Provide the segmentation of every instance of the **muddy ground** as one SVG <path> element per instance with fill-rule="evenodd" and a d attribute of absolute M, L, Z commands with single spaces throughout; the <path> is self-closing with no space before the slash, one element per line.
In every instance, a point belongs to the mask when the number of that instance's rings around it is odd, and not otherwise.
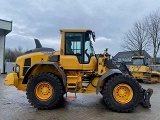
<path fill-rule="evenodd" d="M 130 113 L 119 113 L 113 112 L 106 108 L 103 102 L 102 97 L 101 95 L 91 94 L 78 94 L 76 100 L 66 100 L 65 98 L 65 102 L 58 108 L 53 110 L 38 110 L 34 108 L 29 104 L 25 94 L 25 92 L 19 91 L 17 91 L 15 87 L 8 87 L 3 85 L 3 80 L 5 76 L 0 75 L 0 120 L 105 120 L 154 120 L 160 120 L 160 84 L 140 84 L 145 88 L 151 88 L 155 91 L 154 92 L 151 99 L 152 108 L 150 109 L 146 109 L 139 106 L 134 112 Z"/>

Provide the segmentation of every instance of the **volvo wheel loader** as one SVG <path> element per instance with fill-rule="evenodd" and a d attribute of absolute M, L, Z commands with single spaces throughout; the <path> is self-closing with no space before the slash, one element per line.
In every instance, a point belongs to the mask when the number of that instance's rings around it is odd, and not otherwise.
<path fill-rule="evenodd" d="M 138 80 L 139 81 L 141 81 L 145 83 L 159 83 L 160 81 L 160 72 L 154 71 L 152 69 L 150 65 L 151 65 L 150 61 L 151 62 L 148 58 L 148 62 L 147 60 L 146 62 L 144 56 L 132 56 L 132 64 L 129 68 L 129 70 L 134 78 Z"/>
<path fill-rule="evenodd" d="M 126 68 L 125 66 L 123 70 L 115 66 L 110 60 L 106 50 L 102 54 L 96 55 L 93 47 L 92 42 L 95 42 L 95 33 L 88 29 L 60 29 L 61 36 L 60 51 L 55 51 L 47 58 L 45 57 L 45 53 L 32 53 L 26 54 L 17 58 L 13 73 L 8 74 L 5 79 L 4 84 L 10 86 L 8 85 L 13 85 L 19 90 L 26 91 L 27 98 L 34 107 L 38 109 L 53 109 L 57 107 L 62 102 L 63 96 L 69 92 L 74 93 L 75 97 L 77 93 L 92 93 L 94 92 L 102 94 L 105 104 L 109 108 L 113 111 L 120 112 L 131 112 L 140 104 L 147 108 L 151 108 L 150 101 L 150 97 L 154 91 L 152 89 L 144 90 L 134 78 L 129 75 L 125 75 L 122 71 Z"/>

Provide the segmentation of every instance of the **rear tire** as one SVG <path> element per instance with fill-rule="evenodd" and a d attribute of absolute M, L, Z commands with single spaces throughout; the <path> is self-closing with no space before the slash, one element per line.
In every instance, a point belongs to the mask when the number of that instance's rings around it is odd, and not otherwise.
<path fill-rule="evenodd" d="M 120 75 L 115 75 L 115 76 L 109 79 L 105 84 L 104 88 L 102 92 L 103 96 L 103 98 L 108 108 L 109 108 L 113 111 L 120 112 L 131 112 L 137 107 L 140 102 L 141 98 L 141 87 L 138 82 L 131 77 L 130 76 Z"/>
<path fill-rule="evenodd" d="M 36 108 L 39 109 L 52 109 L 58 106 L 63 99 L 64 90 L 61 82 L 59 78 L 55 74 L 49 73 L 40 73 L 40 74 L 33 76 L 29 82 L 28 83 L 26 92 L 27 98 L 31 104 L 32 105 Z"/>

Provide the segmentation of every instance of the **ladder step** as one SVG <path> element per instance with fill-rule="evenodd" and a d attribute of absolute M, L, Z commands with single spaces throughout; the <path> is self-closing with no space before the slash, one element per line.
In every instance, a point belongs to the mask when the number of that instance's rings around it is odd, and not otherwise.
<path fill-rule="evenodd" d="M 69 86 L 68 84 L 67 88 L 76 88 L 76 86 Z"/>
<path fill-rule="evenodd" d="M 69 78 L 78 78 L 78 76 L 66 76 Z"/>

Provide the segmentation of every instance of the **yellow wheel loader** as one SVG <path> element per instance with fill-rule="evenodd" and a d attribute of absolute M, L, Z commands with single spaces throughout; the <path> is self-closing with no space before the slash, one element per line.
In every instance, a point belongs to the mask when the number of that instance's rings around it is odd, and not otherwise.
<path fill-rule="evenodd" d="M 152 71 L 152 69 L 150 65 L 150 60 L 148 60 L 149 64 L 147 63 L 148 64 L 147 66 L 144 58 L 144 56 L 132 56 L 132 64 L 129 68 L 129 70 L 134 78 L 138 80 L 139 81 L 141 81 L 145 83 L 155 83 L 160 82 L 160 73 L 156 71 Z"/>
<path fill-rule="evenodd" d="M 88 29 L 60 29 L 61 36 L 60 51 L 55 51 L 49 56 L 43 52 L 39 52 L 29 53 L 22 56 L 18 57 L 16 61 L 16 65 L 14 68 L 14 72 L 7 75 L 4 84 L 7 85 L 11 85 L 15 86 L 19 90 L 26 91 L 27 98 L 34 107 L 38 109 L 53 109 L 57 107 L 62 101 L 64 94 L 66 94 L 66 97 L 68 92 L 72 93 L 76 96 L 77 93 L 92 93 L 96 92 L 98 95 L 99 91 L 102 95 L 106 105 L 113 111 L 120 112 L 131 112 L 140 104 L 147 108 L 151 107 L 150 101 L 150 97 L 154 91 L 152 89 L 144 90 L 134 78 L 128 75 L 125 75 L 121 69 L 117 67 L 110 61 L 109 56 L 106 49 L 103 54 L 96 55 L 93 47 L 92 42 L 95 42 L 95 33 Z M 125 68 L 127 66 L 122 66 Z"/>

